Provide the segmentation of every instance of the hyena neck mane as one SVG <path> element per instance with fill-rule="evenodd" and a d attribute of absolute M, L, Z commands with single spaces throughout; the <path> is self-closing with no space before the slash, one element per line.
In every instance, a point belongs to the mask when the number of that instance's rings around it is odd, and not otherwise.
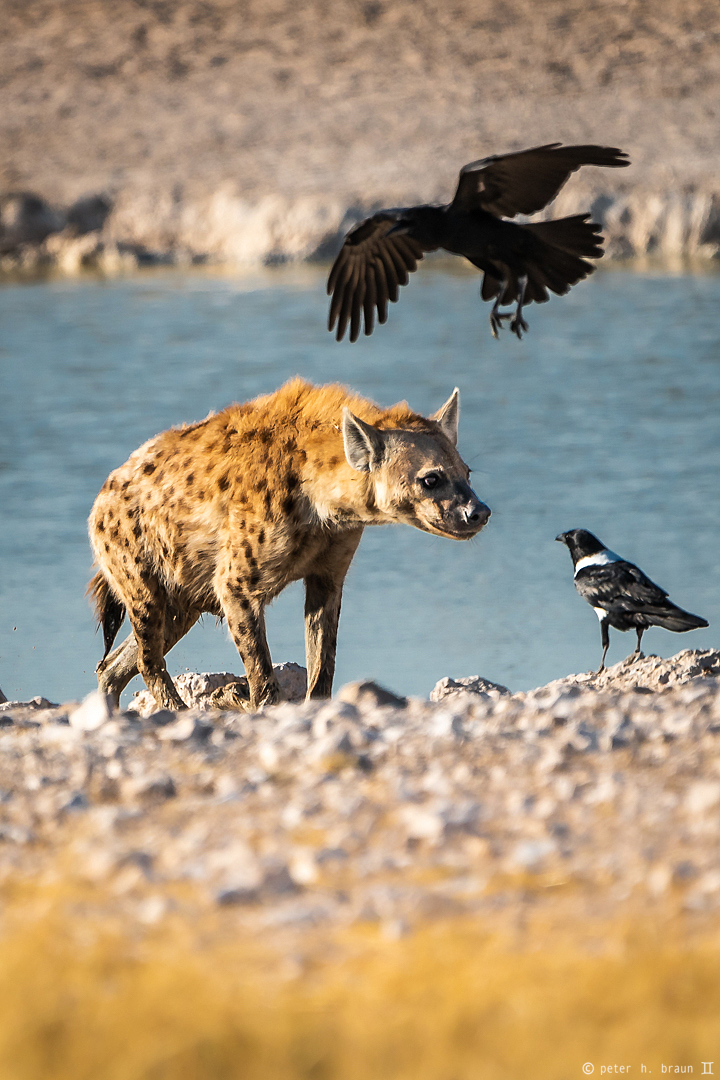
<path fill-rule="evenodd" d="M 299 487 L 308 504 L 309 517 L 306 523 L 341 529 L 397 521 L 397 515 L 378 501 L 376 470 L 354 468 L 348 459 L 343 428 L 343 414 L 348 412 L 365 424 L 387 433 L 386 456 L 399 453 L 414 433 L 437 437 L 437 424 L 414 412 L 403 402 L 384 410 L 340 385 L 317 387 L 296 377 L 272 394 L 245 405 L 230 406 L 221 417 L 227 415 L 229 424 L 237 429 L 238 441 L 268 442 L 283 448 L 285 461 L 299 481 Z M 262 454 L 255 456 L 260 468 L 265 465 Z M 276 481 L 283 485 L 281 468 Z"/>

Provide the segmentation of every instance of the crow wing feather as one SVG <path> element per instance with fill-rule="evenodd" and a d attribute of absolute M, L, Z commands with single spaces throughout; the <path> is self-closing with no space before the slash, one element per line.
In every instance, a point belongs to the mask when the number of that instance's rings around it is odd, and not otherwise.
<path fill-rule="evenodd" d="M 461 170 L 452 208 L 465 210 L 482 209 L 498 216 L 513 217 L 518 213 L 533 214 L 544 208 L 556 195 L 571 174 L 585 164 L 606 167 L 625 167 L 631 163 L 619 148 L 590 145 L 562 146 L 559 142 L 505 155 L 492 156 L 469 163 Z"/>
<path fill-rule="evenodd" d="M 623 560 L 603 565 L 588 566 L 579 571 L 575 579 L 575 585 L 578 592 L 593 606 L 615 611 L 638 612 L 649 606 L 666 606 L 668 593 L 655 584 L 635 565 Z"/>
<path fill-rule="evenodd" d="M 398 297 L 398 287 L 407 284 L 409 274 L 415 271 L 425 251 L 412 236 L 406 233 L 388 235 L 402 217 L 403 211 L 392 212 L 382 211 L 363 221 L 348 234 L 330 272 L 327 289 L 332 298 L 327 329 L 332 331 L 337 323 L 336 340 L 341 341 L 350 322 L 350 342 L 356 341 L 363 321 L 366 336 L 372 332 L 375 308 L 380 324 L 386 321 L 388 301 L 395 302 Z"/>

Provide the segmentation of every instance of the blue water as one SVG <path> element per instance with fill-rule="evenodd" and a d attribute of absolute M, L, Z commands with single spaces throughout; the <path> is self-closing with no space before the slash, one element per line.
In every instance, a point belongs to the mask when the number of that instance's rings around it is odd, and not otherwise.
<path fill-rule="evenodd" d="M 596 616 L 574 591 L 569 553 L 553 540 L 558 531 L 584 526 L 639 565 L 682 606 L 711 620 L 711 628 L 680 636 L 656 628 L 645 635 L 646 649 L 668 656 L 682 648 L 720 644 L 720 483 L 720 276 L 674 276 L 615 270 L 599 273 L 564 298 L 527 311 L 532 330 L 525 340 L 492 340 L 476 277 L 433 264 L 422 267 L 383 326 L 354 346 L 336 344 L 327 332 L 323 269 L 278 269 L 236 279 L 205 275 L 155 274 L 117 281 L 74 280 L 0 286 L 0 687 L 9 699 L 42 694 L 56 701 L 82 696 L 95 686 L 93 670 L 102 650 L 83 591 L 92 571 L 85 522 L 93 500 L 108 473 L 145 439 L 171 425 L 204 417 L 210 410 L 269 391 L 297 372 L 319 383 L 339 379 L 385 406 L 403 398 L 425 414 L 440 407 L 457 383 L 461 390 L 460 451 L 473 468 L 473 487 L 494 512 L 480 538 L 464 545 L 403 527 L 367 530 L 346 582 L 335 685 L 368 675 L 399 691 L 426 695 L 441 676 L 483 675 L 519 691 L 599 663 L 600 637 Z M 243 670 L 225 629 L 208 618 L 168 655 L 169 670 Z M 282 595 L 268 612 L 269 639 L 274 660 L 303 660 L 302 590 L 298 584 Z M 610 663 L 634 649 L 634 636 L 611 633 Z"/>

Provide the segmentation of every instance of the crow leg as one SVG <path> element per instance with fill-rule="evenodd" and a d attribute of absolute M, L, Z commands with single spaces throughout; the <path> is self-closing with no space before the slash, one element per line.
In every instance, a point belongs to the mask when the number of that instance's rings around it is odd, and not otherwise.
<path fill-rule="evenodd" d="M 523 332 L 528 332 L 529 326 L 523 318 L 522 313 L 525 293 L 528 279 L 526 274 L 519 277 L 518 282 L 520 289 L 516 309 L 510 323 L 510 329 L 521 341 Z"/>
<path fill-rule="evenodd" d="M 601 641 L 603 648 L 603 652 L 600 666 L 597 670 L 598 674 L 604 670 L 605 664 L 605 660 L 609 647 L 609 625 L 607 621 L 603 620 L 601 623 Z"/>
<path fill-rule="evenodd" d="M 510 313 L 500 313 L 499 309 L 502 298 L 509 283 L 509 281 L 506 277 L 501 283 L 495 302 L 489 316 L 492 335 L 496 340 L 499 336 L 499 331 L 502 327 L 502 320 L 507 319 L 511 317 Z"/>
<path fill-rule="evenodd" d="M 638 657 L 641 653 L 641 642 L 644 631 L 645 628 L 636 628 L 637 638 L 637 645 L 633 655 Z"/>

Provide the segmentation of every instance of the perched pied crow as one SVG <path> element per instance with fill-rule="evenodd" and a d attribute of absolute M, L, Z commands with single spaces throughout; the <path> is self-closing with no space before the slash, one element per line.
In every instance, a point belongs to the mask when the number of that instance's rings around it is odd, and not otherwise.
<path fill-rule="evenodd" d="M 398 300 L 398 286 L 408 284 L 408 273 L 415 271 L 424 253 L 442 249 L 465 258 L 484 273 L 481 294 L 483 300 L 496 299 L 489 317 L 493 336 L 497 338 L 502 319 L 510 319 L 510 329 L 520 339 L 528 327 L 522 315 L 523 305 L 548 301 L 548 289 L 560 296 L 595 270 L 586 259 L 603 256 L 601 229 L 587 214 L 522 225 L 504 219 L 535 214 L 544 208 L 556 195 L 570 175 L 584 165 L 618 168 L 630 165 L 627 155 L 617 148 L 553 143 L 510 154 L 486 157 L 463 166 L 453 200 L 448 205 L 425 205 L 381 210 L 350 230 L 331 270 L 326 289 L 332 296 L 327 327 L 340 342 L 350 324 L 350 342 L 356 341 L 364 318 L 364 334 L 372 334 L 376 309 L 379 323 L 387 320 L 387 304 Z M 514 313 L 499 313 L 499 306 L 517 303 Z"/>
<path fill-rule="evenodd" d="M 669 601 L 667 592 L 656 585 L 636 566 L 608 549 L 588 530 L 576 529 L 557 535 L 556 540 L 566 544 L 573 560 L 575 586 L 580 595 L 593 607 L 600 621 L 603 652 L 598 672 L 603 670 L 609 643 L 609 626 L 624 632 L 634 628 L 637 634 L 636 654 L 640 653 L 642 635 L 647 628 L 654 625 L 676 632 L 682 632 L 710 625 L 706 620 L 681 609 Z"/>

